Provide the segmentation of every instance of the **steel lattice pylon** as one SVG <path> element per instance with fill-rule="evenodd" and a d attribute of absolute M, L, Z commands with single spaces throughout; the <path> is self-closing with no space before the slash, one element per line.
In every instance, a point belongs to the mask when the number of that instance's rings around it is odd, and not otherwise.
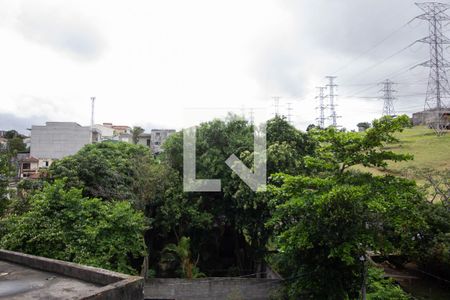
<path fill-rule="evenodd" d="M 447 107 L 450 96 L 450 88 L 447 76 L 446 70 L 450 65 L 444 55 L 444 45 L 450 44 L 450 40 L 443 34 L 443 22 L 449 21 L 450 19 L 446 12 L 450 7 L 450 5 L 435 2 L 415 3 L 425 13 L 416 18 L 428 21 L 429 25 L 429 36 L 417 41 L 430 44 L 430 59 L 420 65 L 431 68 L 430 69 L 426 98 L 424 108 L 424 122 L 434 129 L 440 136 L 445 130 L 444 112 Z"/>
<path fill-rule="evenodd" d="M 382 98 L 384 102 L 383 103 L 383 108 L 382 115 L 385 116 L 395 116 L 395 112 L 393 103 L 395 99 L 393 93 L 397 91 L 392 89 L 394 82 L 388 79 L 384 80 L 381 84 L 383 84 L 383 89 L 380 91 L 384 93 L 383 94 Z"/>
<path fill-rule="evenodd" d="M 324 103 L 324 99 L 325 97 L 324 92 L 326 88 L 324 87 L 318 87 L 318 93 L 319 93 L 317 97 L 315 98 L 319 100 L 319 106 L 317 107 L 319 110 L 319 117 L 315 119 L 318 121 L 318 127 L 323 128 L 325 128 L 325 109 L 326 107 Z"/>
<path fill-rule="evenodd" d="M 328 107 L 330 111 L 330 115 L 329 118 L 331 121 L 331 126 L 336 127 L 338 127 L 337 121 L 338 120 L 336 119 L 341 117 L 337 115 L 336 110 L 336 99 L 337 95 L 335 94 L 337 86 L 334 81 L 336 78 L 336 76 L 326 76 L 326 77 L 329 81 L 329 82 L 326 86 L 328 90 L 328 94 L 329 93 L 327 97 L 329 101 Z"/>

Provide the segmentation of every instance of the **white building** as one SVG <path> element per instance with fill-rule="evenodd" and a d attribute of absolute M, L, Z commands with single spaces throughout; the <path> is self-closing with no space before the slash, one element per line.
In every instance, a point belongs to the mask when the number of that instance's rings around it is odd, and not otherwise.
<path fill-rule="evenodd" d="M 56 159 L 60 159 L 76 153 L 84 146 L 98 140 L 98 136 L 97 132 L 91 133 L 91 129 L 89 126 L 85 127 L 73 122 L 48 122 L 43 126 L 39 126 L 33 125 L 31 129 L 31 137 L 30 156 L 39 159 L 39 167 L 47 167 Z"/>

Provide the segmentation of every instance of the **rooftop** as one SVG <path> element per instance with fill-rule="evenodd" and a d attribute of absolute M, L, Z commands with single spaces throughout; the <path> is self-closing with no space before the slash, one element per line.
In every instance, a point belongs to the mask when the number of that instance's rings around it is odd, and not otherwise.
<path fill-rule="evenodd" d="M 70 299 L 78 295 L 81 290 L 89 293 L 93 293 L 98 289 L 99 285 L 61 275 L 56 273 L 46 272 L 26 267 L 18 264 L 2 261 L 0 261 L 0 298 L 5 297 L 12 300 L 19 299 Z"/>
<path fill-rule="evenodd" d="M 19 299 L 23 300 L 34 299 L 91 299 L 102 300 L 104 299 L 143 300 L 143 280 L 141 277 L 131 276 L 97 268 L 51 259 L 29 255 L 12 251 L 0 250 L 0 299 Z"/>

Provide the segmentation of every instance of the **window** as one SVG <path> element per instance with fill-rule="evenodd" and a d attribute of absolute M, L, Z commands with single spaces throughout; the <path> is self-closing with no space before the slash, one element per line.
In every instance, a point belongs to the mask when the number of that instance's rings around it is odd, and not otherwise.
<path fill-rule="evenodd" d="M 151 143 L 151 139 L 147 139 L 146 142 L 147 146 L 150 147 Z"/>
<path fill-rule="evenodd" d="M 158 145 L 160 144 L 160 142 L 156 142 L 153 144 Z"/>
<path fill-rule="evenodd" d="M 23 169 L 26 170 L 30 170 L 30 163 L 23 163 L 22 166 Z"/>
<path fill-rule="evenodd" d="M 47 161 L 44 162 L 46 168 L 47 167 L 49 166 L 49 162 Z"/>

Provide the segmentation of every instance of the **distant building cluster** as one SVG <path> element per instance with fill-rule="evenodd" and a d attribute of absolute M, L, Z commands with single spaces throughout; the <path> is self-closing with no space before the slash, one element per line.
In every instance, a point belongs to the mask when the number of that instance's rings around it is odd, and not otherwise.
<path fill-rule="evenodd" d="M 18 166 L 18 178 L 38 178 L 42 170 L 47 168 L 56 160 L 75 154 L 83 147 L 88 144 L 106 141 L 112 141 L 133 143 L 132 127 L 124 125 L 115 125 L 111 123 L 95 124 L 91 129 L 91 126 L 82 126 L 73 122 L 48 122 L 44 125 L 33 125 L 31 129 L 29 141 L 29 153 L 19 153 L 16 158 Z M 154 129 L 147 133 L 143 133 L 139 135 L 137 144 L 143 145 L 151 149 L 152 153 L 156 155 L 163 151 L 162 145 L 169 136 L 176 131 L 172 129 Z M 4 132 L 0 130 L 0 144 L 8 142 L 3 136 Z"/>

